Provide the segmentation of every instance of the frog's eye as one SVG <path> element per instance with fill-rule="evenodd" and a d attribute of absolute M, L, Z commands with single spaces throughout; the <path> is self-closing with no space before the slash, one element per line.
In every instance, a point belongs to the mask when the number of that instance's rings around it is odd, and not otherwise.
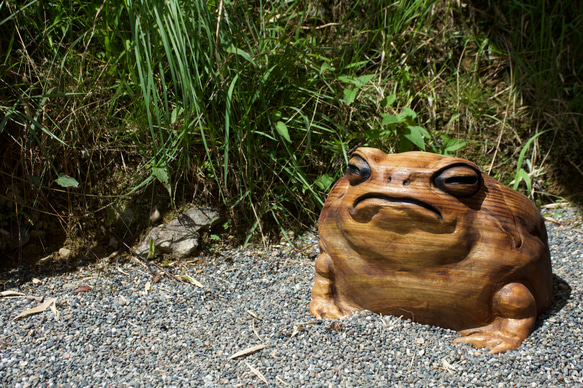
<path fill-rule="evenodd" d="M 480 172 L 469 166 L 465 165 L 456 165 L 448 168 L 444 170 L 435 178 L 434 182 L 437 187 L 445 192 L 457 197 L 465 197 L 473 195 L 480 189 L 481 181 L 481 176 Z"/>
<path fill-rule="evenodd" d="M 369 164 L 361 157 L 355 154 L 349 161 L 346 171 L 346 175 L 351 185 L 354 186 L 359 184 L 365 181 L 369 178 L 371 174 L 371 170 Z"/>

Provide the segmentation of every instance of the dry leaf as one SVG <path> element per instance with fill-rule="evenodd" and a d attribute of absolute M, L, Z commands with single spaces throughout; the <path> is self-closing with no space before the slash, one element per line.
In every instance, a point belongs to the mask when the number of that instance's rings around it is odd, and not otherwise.
<path fill-rule="evenodd" d="M 1 292 L 0 293 L 0 297 L 17 296 L 23 296 L 26 294 L 14 291 L 3 291 Z"/>
<path fill-rule="evenodd" d="M 442 360 L 442 364 L 445 370 L 449 372 L 449 373 L 453 373 L 456 369 L 456 367 L 448 362 L 445 358 L 443 359 Z"/>
<path fill-rule="evenodd" d="M 238 352 L 237 352 L 226 359 L 232 359 L 243 356 L 247 355 L 252 354 L 268 346 L 263 344 L 262 345 L 258 345 L 247 348 Z"/>
<path fill-rule="evenodd" d="M 186 274 L 182 274 L 184 275 L 181 275 L 181 279 L 186 281 L 200 288 L 204 288 L 204 286 L 199 282 L 190 276 Z"/>
<path fill-rule="evenodd" d="M 56 308 L 55 303 L 52 303 L 49 307 L 55 316 L 55 320 L 58 321 L 59 319 L 60 314 L 58 310 Z"/>
<path fill-rule="evenodd" d="M 261 342 L 263 342 L 263 340 L 258 333 L 255 326 L 254 322 L 252 322 L 252 329 L 254 333 Z"/>
<path fill-rule="evenodd" d="M 33 284 L 38 284 L 42 283 L 42 281 L 36 278 L 33 278 L 32 281 Z"/>
<path fill-rule="evenodd" d="M 72 292 L 76 293 L 81 292 L 86 292 L 90 290 L 92 288 L 88 286 L 85 286 L 83 287 L 78 288 Z"/>
<path fill-rule="evenodd" d="M 255 314 L 249 310 L 246 310 L 246 312 L 254 318 L 258 320 L 263 320 L 260 318 Z"/>
<path fill-rule="evenodd" d="M 246 362 L 244 363 L 250 368 L 253 373 L 257 376 L 267 385 L 268 385 L 268 383 L 266 379 L 262 373 L 251 365 Z"/>
<path fill-rule="evenodd" d="M 21 313 L 14 318 L 14 320 L 22 319 L 31 315 L 37 314 L 44 311 L 50 306 L 56 302 L 56 298 L 50 298 L 45 301 L 45 302 L 38 306 L 27 310 Z"/>
<path fill-rule="evenodd" d="M 151 284 L 148 280 L 145 285 L 145 289 L 144 287 L 146 293 L 151 292 L 152 288 Z"/>
<path fill-rule="evenodd" d="M 155 274 L 152 279 L 152 283 L 155 284 L 159 282 L 160 282 L 161 278 L 160 274 Z"/>
<path fill-rule="evenodd" d="M 297 326 L 312 325 L 318 324 L 321 322 L 315 321 L 304 321 L 306 322 L 301 322 L 295 323 L 293 324 Z"/>

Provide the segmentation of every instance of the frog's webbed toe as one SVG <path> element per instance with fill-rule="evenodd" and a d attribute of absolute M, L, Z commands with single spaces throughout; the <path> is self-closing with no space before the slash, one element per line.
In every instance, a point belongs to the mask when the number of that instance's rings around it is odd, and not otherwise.
<path fill-rule="evenodd" d="M 499 353 L 518 348 L 531 332 L 534 322 L 534 318 L 518 319 L 513 319 L 497 318 L 491 324 L 483 327 L 465 330 L 458 332 L 462 337 L 456 338 L 453 343 L 466 342 L 471 344 L 478 348 L 489 348 L 491 353 Z"/>
<path fill-rule="evenodd" d="M 337 319 L 341 318 L 346 315 L 341 312 L 341 311 L 334 303 L 334 299 L 314 299 L 310 304 L 309 308 L 311 313 L 318 319 Z"/>
<path fill-rule="evenodd" d="M 460 331 L 459 333 L 462 337 L 454 339 L 454 343 L 461 342 L 471 343 L 478 348 L 488 347 L 491 353 L 498 353 L 518 348 L 533 330 L 537 312 L 535 299 L 527 287 L 520 283 L 512 283 L 505 286 L 497 292 L 493 299 L 493 311 L 496 316 L 492 323 L 482 327 L 474 328 Z"/>

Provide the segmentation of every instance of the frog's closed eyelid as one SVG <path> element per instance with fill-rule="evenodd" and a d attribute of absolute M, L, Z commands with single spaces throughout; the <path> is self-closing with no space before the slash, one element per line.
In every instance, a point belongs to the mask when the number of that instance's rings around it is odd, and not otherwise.
<path fill-rule="evenodd" d="M 358 155 L 353 155 L 346 169 L 346 175 L 351 185 L 354 186 L 359 184 L 365 181 L 369 178 L 371 174 L 371 170 L 369 165 L 365 159 Z"/>
<path fill-rule="evenodd" d="M 346 172 L 352 174 L 358 174 L 360 173 L 360 169 L 356 166 L 352 164 L 348 164 Z"/>
<path fill-rule="evenodd" d="M 480 189 L 481 183 L 481 173 L 470 165 L 462 164 L 456 164 L 442 169 L 434 179 L 434 185 L 443 191 L 456 197 L 465 197 L 473 195 Z"/>
<path fill-rule="evenodd" d="M 354 154 L 350 159 L 347 166 L 347 171 L 348 173 L 350 168 L 354 173 L 359 173 L 360 171 L 367 170 L 370 172 L 370 167 L 368 163 L 364 158 L 357 154 Z"/>

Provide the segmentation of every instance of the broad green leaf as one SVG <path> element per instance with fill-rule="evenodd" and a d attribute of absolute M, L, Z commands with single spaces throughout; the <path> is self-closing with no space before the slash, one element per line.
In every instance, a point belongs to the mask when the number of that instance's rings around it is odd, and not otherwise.
<path fill-rule="evenodd" d="M 398 123 L 402 121 L 398 116 L 387 114 L 382 114 L 383 118 L 381 125 L 388 125 Z"/>
<path fill-rule="evenodd" d="M 386 108 L 394 103 L 396 99 L 396 94 L 391 94 L 383 99 L 382 101 L 381 99 L 381 106 L 384 108 Z"/>
<path fill-rule="evenodd" d="M 276 129 L 280 136 L 290 143 L 291 143 L 291 139 L 289 135 L 288 129 L 286 124 L 281 121 L 278 121 L 276 124 Z"/>
<path fill-rule="evenodd" d="M 376 75 L 372 74 L 370 75 L 364 75 L 357 78 L 353 78 L 344 76 L 340 76 L 339 75 L 338 80 L 343 82 L 352 84 L 359 88 L 365 85 L 372 80 L 375 76 Z"/>
<path fill-rule="evenodd" d="M 407 126 L 402 132 L 403 136 L 412 143 L 420 149 L 425 150 L 425 146 L 424 139 L 423 135 L 427 133 L 427 131 L 420 127 L 416 126 Z"/>
<path fill-rule="evenodd" d="M 353 88 L 355 89 L 345 89 L 344 92 L 344 102 L 349 105 L 354 101 L 359 90 L 358 88 Z"/>
<path fill-rule="evenodd" d="M 430 134 L 426 129 L 422 128 L 424 127 L 416 126 L 423 136 L 428 138 L 432 136 Z"/>
<path fill-rule="evenodd" d="M 316 186 L 322 190 L 326 190 L 334 181 L 333 177 L 327 174 L 323 174 L 323 175 L 317 178 L 314 183 Z"/>
<path fill-rule="evenodd" d="M 71 177 L 64 174 L 60 174 L 58 179 L 55 181 L 59 186 L 64 187 L 72 187 L 76 188 L 79 186 L 79 182 L 75 179 Z"/>
<path fill-rule="evenodd" d="M 154 166 L 156 167 L 152 167 L 152 171 L 153 175 L 157 178 L 159 182 L 166 186 L 170 185 L 169 184 L 169 177 L 168 170 L 167 166 Z"/>
<path fill-rule="evenodd" d="M 361 87 L 365 85 L 372 80 L 375 76 L 374 74 L 369 74 L 371 75 L 364 75 L 357 78 L 354 83 L 357 87 Z"/>
<path fill-rule="evenodd" d="M 320 70 L 320 74 L 322 74 L 326 71 L 329 70 L 333 70 L 333 68 L 326 62 L 325 62 L 321 65 Z"/>
<path fill-rule="evenodd" d="M 167 165 L 162 165 L 164 166 L 158 166 L 152 167 L 152 173 L 161 184 L 165 187 L 169 194 L 171 202 L 172 202 L 172 188 L 170 184 L 170 177 L 169 170 Z"/>
<path fill-rule="evenodd" d="M 446 144 L 445 151 L 448 152 L 452 152 L 458 150 L 462 148 L 466 145 L 466 142 L 461 140 L 455 139 L 450 139 Z"/>
<path fill-rule="evenodd" d="M 411 120 L 415 119 L 417 116 L 417 115 L 412 109 L 405 107 L 405 109 L 404 107 L 399 115 L 399 116 L 401 119 L 402 120 L 410 119 Z"/>

